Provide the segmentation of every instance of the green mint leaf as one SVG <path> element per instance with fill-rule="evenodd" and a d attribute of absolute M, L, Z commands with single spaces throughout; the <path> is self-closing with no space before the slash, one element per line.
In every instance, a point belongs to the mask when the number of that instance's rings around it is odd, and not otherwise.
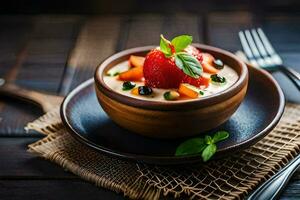
<path fill-rule="evenodd" d="M 216 143 L 223 140 L 227 139 L 229 137 L 229 133 L 226 131 L 219 131 L 215 133 L 212 140 L 213 140 L 213 143 Z"/>
<path fill-rule="evenodd" d="M 205 147 L 206 149 L 207 144 L 205 144 L 205 142 L 203 138 L 195 138 L 187 140 L 186 141 L 182 143 L 177 147 L 175 155 L 177 156 L 193 154 L 201 153 L 202 152 Z"/>
<path fill-rule="evenodd" d="M 205 142 L 206 144 L 210 144 L 214 143 L 212 138 L 210 137 L 212 136 L 206 135 L 205 138 Z"/>
<path fill-rule="evenodd" d="M 216 144 L 208 144 L 210 145 L 206 146 L 207 147 L 203 150 L 202 155 L 201 155 L 204 162 L 208 161 L 216 152 L 217 148 Z"/>
<path fill-rule="evenodd" d="M 192 36 L 186 35 L 180 35 L 182 36 L 178 36 L 173 39 L 172 39 L 171 43 L 174 47 L 175 48 L 175 52 L 180 52 L 186 48 L 187 46 L 191 44 L 193 39 Z"/>
<path fill-rule="evenodd" d="M 182 59 L 176 54 L 174 55 L 175 59 L 175 62 L 176 66 L 182 70 L 183 70 L 184 66 Z"/>
<path fill-rule="evenodd" d="M 199 78 L 203 71 L 202 67 L 199 61 L 194 57 L 193 56 L 186 53 L 180 52 L 182 53 L 176 53 L 175 56 L 175 62 L 176 66 L 182 70 L 183 70 L 184 73 L 194 78 Z"/>
<path fill-rule="evenodd" d="M 160 45 L 160 49 L 165 55 L 166 56 L 168 57 L 172 55 L 172 52 L 170 46 L 171 42 L 166 39 L 165 39 L 163 35 L 161 35 Z"/>

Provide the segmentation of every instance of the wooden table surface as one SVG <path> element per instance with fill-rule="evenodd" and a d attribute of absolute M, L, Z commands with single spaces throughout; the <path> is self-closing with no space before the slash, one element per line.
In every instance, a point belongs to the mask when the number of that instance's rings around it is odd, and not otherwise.
<path fill-rule="evenodd" d="M 233 52 L 241 48 L 237 34 L 240 29 L 260 26 L 264 29 L 277 50 L 282 56 L 286 64 L 300 71 L 300 16 L 281 13 L 271 13 L 264 15 L 245 12 L 215 12 L 207 14 L 192 14 L 182 13 L 174 15 L 147 14 L 90 16 L 68 15 L 0 16 L 0 76 L 23 87 L 65 96 L 73 88 L 83 81 L 91 77 L 97 64 L 106 57 L 115 52 L 132 47 L 159 43 L 159 34 L 163 33 L 167 38 L 180 34 L 190 34 L 194 36 L 194 41 L 212 45 L 227 49 Z M 23 128 L 26 123 L 33 120 L 42 114 L 40 110 L 31 105 L 12 100 L 8 98 L 0 97 L 0 195 L 1 199 L 123 199 L 122 195 L 97 187 L 80 179 L 56 165 L 31 154 L 26 151 L 27 145 L 40 139 L 42 135 L 35 133 L 26 133 Z M 300 92 L 280 71 L 273 74 L 282 87 L 289 101 L 300 102 Z M 280 199 L 300 199 L 300 170 L 290 182 L 282 195 Z"/>

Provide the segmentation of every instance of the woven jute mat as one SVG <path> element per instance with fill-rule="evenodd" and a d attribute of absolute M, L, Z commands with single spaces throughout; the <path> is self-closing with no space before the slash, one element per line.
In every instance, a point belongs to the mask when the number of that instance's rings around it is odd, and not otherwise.
<path fill-rule="evenodd" d="M 170 195 L 174 197 L 201 199 L 240 199 L 244 197 L 256 187 L 275 173 L 297 155 L 300 151 L 300 105 L 288 104 L 281 120 L 274 130 L 268 134 L 265 138 L 253 146 L 237 154 L 220 160 L 212 161 L 205 164 L 189 165 L 185 167 L 171 167 L 153 166 L 122 160 L 99 153 L 75 140 L 66 130 L 62 124 L 59 114 L 58 108 L 46 114 L 35 121 L 27 125 L 27 129 L 35 130 L 47 136 L 29 146 L 29 151 L 58 164 L 69 171 L 94 184 L 101 187 L 107 188 L 116 192 L 121 193 L 130 198 L 137 199 L 159 199 L 160 197 Z"/>

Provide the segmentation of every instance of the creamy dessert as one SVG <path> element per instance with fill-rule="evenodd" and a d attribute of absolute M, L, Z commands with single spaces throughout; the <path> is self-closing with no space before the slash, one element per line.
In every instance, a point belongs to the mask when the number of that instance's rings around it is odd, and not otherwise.
<path fill-rule="evenodd" d="M 155 101 L 176 101 L 201 98 L 224 91 L 235 83 L 238 79 L 238 75 L 236 71 L 229 66 L 223 64 L 221 60 L 214 57 L 210 54 L 200 51 L 191 45 L 192 40 L 191 36 L 184 35 L 176 37 L 171 41 L 166 40 L 162 35 L 161 38 L 160 46 L 152 50 L 144 57 L 134 55 L 130 56 L 129 61 L 122 62 L 111 68 L 103 78 L 105 84 L 113 90 L 121 94 L 139 99 Z"/>

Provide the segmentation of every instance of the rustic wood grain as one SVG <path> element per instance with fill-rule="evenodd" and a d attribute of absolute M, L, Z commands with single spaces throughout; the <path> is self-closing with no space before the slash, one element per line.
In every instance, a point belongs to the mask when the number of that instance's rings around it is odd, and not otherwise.
<path fill-rule="evenodd" d="M 73 46 L 77 35 L 77 31 L 81 18 L 77 16 L 22 16 L 16 17 L 4 16 L 0 18 L 0 29 L 4 31 L 0 33 L 0 43 L 1 41 L 0 51 L 5 55 L 9 55 L 8 58 L 0 56 L 0 64 L 3 63 L 0 76 L 5 78 L 9 81 L 13 81 L 22 87 L 56 93 L 60 85 L 61 79 L 66 61 L 70 50 Z M 0 109 L 2 110 L 0 113 L 2 120 L 0 123 L 0 135 L 26 135 L 23 128 L 26 123 L 32 120 L 40 115 L 33 106 L 26 104 L 25 108 L 22 104 L 15 106 L 18 102 L 1 98 Z"/>
<path fill-rule="evenodd" d="M 300 50 L 300 39 L 299 35 L 300 31 L 300 15 L 285 14 L 281 14 L 280 13 L 276 14 L 266 14 L 266 16 L 263 16 L 261 20 L 260 24 L 264 29 L 267 35 L 270 39 L 275 48 L 279 53 L 292 52 L 299 52 Z"/>
<path fill-rule="evenodd" d="M 115 52 L 116 47 L 118 39 L 120 28 L 120 23 L 121 17 L 119 16 L 114 17 L 108 16 L 102 16 L 100 17 L 93 17 L 86 19 L 78 36 L 75 46 L 70 55 L 67 63 L 67 67 L 63 78 L 62 85 L 59 92 L 62 95 L 66 95 L 69 91 L 75 87 L 80 83 L 92 77 L 95 69 L 97 65 L 107 57 Z"/>
<path fill-rule="evenodd" d="M 81 180 L 46 180 L 48 181 L 40 180 L 0 180 L 0 189 L 1 199 L 19 200 L 30 199 L 56 200 L 61 199 L 66 199 L 87 200 L 85 199 L 94 200 L 118 200 L 125 199 L 120 195 L 112 191 L 101 188 L 96 187 L 90 183 L 85 182 Z"/>
<path fill-rule="evenodd" d="M 173 14 L 167 15 L 164 18 L 164 23 L 162 28 L 162 32 L 165 36 L 166 38 L 171 39 L 176 36 L 184 34 L 188 34 L 193 36 L 193 42 L 196 43 L 203 42 L 203 21 L 202 16 L 201 16 L 197 14 L 186 14 L 181 13 L 177 14 Z"/>
<path fill-rule="evenodd" d="M 226 49 L 231 51 L 235 51 L 241 49 L 241 48 L 238 36 L 238 32 L 239 30 L 248 28 L 253 26 L 253 15 L 248 12 L 217 12 L 211 13 L 207 16 L 207 27 L 208 43 L 211 45 Z"/>
<path fill-rule="evenodd" d="M 55 178 L 60 179 L 64 178 L 66 179 L 73 178 L 77 178 L 72 174 L 65 171 L 60 167 L 55 164 L 40 158 L 28 152 L 27 151 L 27 145 L 39 140 L 39 138 L 19 137 L 2 137 L 0 140 L 0 179 L 28 179 L 32 178 L 35 179 L 49 179 Z M 4 194 L 0 192 L 1 196 Z"/>
<path fill-rule="evenodd" d="M 161 34 L 163 26 L 164 17 L 161 15 L 156 14 L 154 15 L 150 15 L 143 14 L 139 15 L 131 16 L 129 21 L 128 22 L 129 29 L 128 32 L 128 36 L 124 46 L 123 45 L 122 50 L 124 49 L 141 46 L 148 45 L 154 45 L 159 43 L 159 35 Z"/>
<path fill-rule="evenodd" d="M 295 200 L 300 199 L 300 182 L 299 177 L 297 178 L 295 178 L 290 181 L 286 188 L 281 195 L 279 199 L 284 200 Z M 298 173 L 299 175 L 299 172 Z"/>

